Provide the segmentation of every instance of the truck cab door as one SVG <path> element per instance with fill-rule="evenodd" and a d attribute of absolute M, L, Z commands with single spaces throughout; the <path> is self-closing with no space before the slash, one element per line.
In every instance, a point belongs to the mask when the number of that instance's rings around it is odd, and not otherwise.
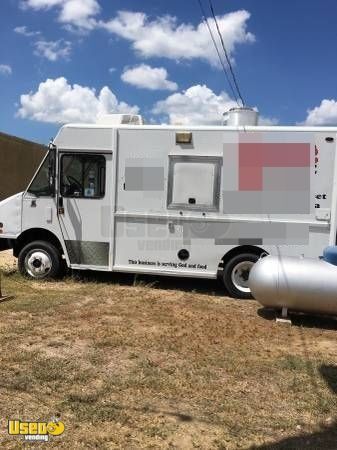
<path fill-rule="evenodd" d="M 51 232 L 61 241 L 61 236 L 59 224 L 56 215 L 57 208 L 55 190 L 55 177 L 56 169 L 55 165 L 56 159 L 56 152 L 54 148 L 50 147 L 49 151 L 36 173 L 27 190 L 23 195 L 22 200 L 22 231 L 34 229 L 39 230 L 46 230 Z"/>
<path fill-rule="evenodd" d="M 111 216 L 112 208 L 111 203 L 112 179 L 106 175 L 112 172 L 112 153 L 84 152 L 59 151 L 59 153 L 59 173 L 58 214 L 59 221 L 69 259 L 69 265 L 74 268 L 82 268 L 102 270 L 108 270 L 111 265 L 110 261 L 111 249 L 110 241 L 111 231 Z"/>

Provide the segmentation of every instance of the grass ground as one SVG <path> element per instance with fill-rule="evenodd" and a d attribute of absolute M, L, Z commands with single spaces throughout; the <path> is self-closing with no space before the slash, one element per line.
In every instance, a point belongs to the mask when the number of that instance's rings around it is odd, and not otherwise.
<path fill-rule="evenodd" d="M 220 286 L 212 281 L 142 278 L 135 281 L 131 276 L 92 275 L 79 278 L 69 278 L 59 282 L 41 283 L 24 280 L 18 275 L 12 262 L 2 256 L 0 262 L 5 269 L 3 283 L 6 293 L 14 294 L 16 299 L 0 304 L 0 448 L 20 448 L 20 440 L 7 434 L 7 419 L 46 420 L 59 415 L 67 428 L 62 436 L 53 438 L 42 448 L 87 449 L 144 449 L 228 449 L 337 448 L 337 323 L 332 319 L 296 317 L 293 326 L 279 325 L 253 301 L 242 302 L 223 297 Z M 39 448 L 43 444 L 34 444 L 33 448 Z"/>

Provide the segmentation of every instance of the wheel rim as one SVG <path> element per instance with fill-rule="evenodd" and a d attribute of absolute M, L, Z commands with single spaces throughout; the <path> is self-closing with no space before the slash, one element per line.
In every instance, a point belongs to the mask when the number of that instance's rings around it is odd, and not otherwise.
<path fill-rule="evenodd" d="M 31 277 L 36 278 L 43 278 L 47 277 L 50 272 L 52 268 L 52 261 L 50 257 L 46 251 L 40 250 L 35 249 L 27 253 L 25 260 L 25 267 L 27 272 Z"/>
<path fill-rule="evenodd" d="M 246 293 L 250 293 L 250 289 L 248 284 L 249 274 L 254 264 L 254 262 L 250 261 L 243 261 L 234 266 L 234 267 L 232 271 L 231 278 L 233 285 L 241 292 Z"/>

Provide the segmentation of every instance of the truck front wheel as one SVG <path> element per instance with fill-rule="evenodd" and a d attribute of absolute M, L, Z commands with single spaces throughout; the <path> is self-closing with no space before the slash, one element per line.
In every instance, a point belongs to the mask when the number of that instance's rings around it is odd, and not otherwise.
<path fill-rule="evenodd" d="M 259 257 L 257 254 L 251 253 L 244 253 L 234 256 L 225 266 L 223 272 L 223 281 L 226 289 L 231 297 L 242 299 L 253 299 L 251 292 L 248 285 L 249 273 L 254 264 L 258 261 Z"/>
<path fill-rule="evenodd" d="M 28 244 L 20 251 L 18 259 L 18 266 L 22 275 L 35 279 L 51 279 L 56 278 L 60 275 L 62 266 L 61 255 L 55 246 L 48 242 L 44 241 L 35 241 Z"/>

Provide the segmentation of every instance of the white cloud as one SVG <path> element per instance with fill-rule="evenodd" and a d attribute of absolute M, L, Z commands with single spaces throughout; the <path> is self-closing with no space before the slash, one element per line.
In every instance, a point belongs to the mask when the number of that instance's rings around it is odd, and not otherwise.
<path fill-rule="evenodd" d="M 166 69 L 162 67 L 158 68 L 152 67 L 146 64 L 142 64 L 133 68 L 125 69 L 121 76 L 121 78 L 124 82 L 132 85 L 137 87 L 152 90 L 168 90 L 173 91 L 177 90 L 178 86 L 175 82 L 168 80 L 168 74 Z"/>
<path fill-rule="evenodd" d="M 53 62 L 57 61 L 61 59 L 68 59 L 70 55 L 72 47 L 71 43 L 62 39 L 55 41 L 48 41 L 43 38 L 40 31 L 31 31 L 25 26 L 24 26 L 14 28 L 14 32 L 15 32 L 26 37 L 35 37 L 39 36 L 33 44 L 34 48 L 34 54 L 41 57 Z"/>
<path fill-rule="evenodd" d="M 156 103 L 152 111 L 153 114 L 161 116 L 161 119 L 172 124 L 191 125 L 221 125 L 223 122 L 223 114 L 230 109 L 238 106 L 236 102 L 230 98 L 227 93 L 223 91 L 217 94 L 205 85 L 195 85 L 182 92 L 172 94 L 165 99 Z M 270 118 L 265 116 L 260 116 L 259 125 L 274 125 L 278 124 L 278 120 L 274 118 Z"/>
<path fill-rule="evenodd" d="M 34 54 L 41 57 L 45 58 L 53 62 L 57 61 L 61 59 L 65 59 L 69 58 L 71 51 L 72 46 L 70 42 L 62 40 L 54 41 L 50 41 L 40 40 L 34 43 L 35 50 Z"/>
<path fill-rule="evenodd" d="M 96 0 L 66 0 L 63 5 L 59 18 L 60 22 L 68 24 L 72 24 L 77 27 L 90 29 L 94 27 L 96 23 L 92 16 L 97 15 L 100 11 L 100 6 Z"/>
<path fill-rule="evenodd" d="M 115 72 L 116 72 L 117 69 L 114 67 L 110 67 L 109 70 L 110 75 L 111 74 Z"/>
<path fill-rule="evenodd" d="M 100 22 L 100 26 L 113 33 L 131 42 L 134 50 L 141 56 L 146 58 L 155 57 L 165 57 L 176 60 L 199 58 L 207 61 L 214 65 L 218 65 L 218 59 L 206 26 L 203 22 L 196 26 L 189 24 L 178 24 L 176 18 L 171 16 L 164 16 L 151 20 L 144 13 L 124 11 L 119 11 L 116 17 L 107 22 Z M 254 35 L 247 31 L 247 22 L 251 14 L 244 9 L 217 17 L 220 29 L 229 54 L 232 55 L 237 45 L 255 41 Z M 211 28 L 217 37 L 214 20 L 209 18 Z"/>
<path fill-rule="evenodd" d="M 97 17 L 101 11 L 98 0 L 20 0 L 22 9 L 45 10 L 55 8 L 58 12 L 58 20 L 68 31 L 84 33 L 97 28 L 104 28 L 109 32 L 131 42 L 134 50 L 141 56 L 145 58 L 156 57 L 165 57 L 176 60 L 189 60 L 197 58 L 210 62 L 214 66 L 219 66 L 218 58 L 206 25 L 202 22 L 197 25 L 186 23 L 179 23 L 176 17 L 166 15 L 150 19 L 144 12 L 120 11 L 109 21 L 98 21 Z M 217 16 L 218 23 L 229 54 L 232 59 L 235 49 L 240 44 L 255 42 L 255 37 L 252 33 L 247 31 L 247 23 L 250 17 L 250 13 L 244 9 L 226 14 Z M 220 43 L 213 18 L 209 18 L 209 24 L 219 45 Z"/>
<path fill-rule="evenodd" d="M 0 64 L 0 74 L 3 75 L 11 75 L 12 73 L 12 69 L 10 65 L 4 64 Z"/>
<path fill-rule="evenodd" d="M 40 35 L 42 33 L 39 31 L 29 31 L 27 27 L 25 26 L 22 26 L 14 28 L 14 32 L 18 34 L 20 34 L 26 37 L 32 37 Z"/>
<path fill-rule="evenodd" d="M 106 86 L 102 88 L 97 96 L 95 89 L 88 88 L 75 84 L 71 86 L 64 77 L 53 79 L 48 79 L 40 84 L 37 91 L 21 96 L 20 100 L 21 106 L 17 113 L 18 117 L 44 122 L 53 123 L 82 122 L 94 122 L 100 114 L 117 113 L 128 113 L 137 114 L 140 109 L 136 106 L 131 106 L 123 102 L 119 102 L 111 90 Z"/>
<path fill-rule="evenodd" d="M 157 102 L 152 110 L 154 114 L 168 117 L 170 123 L 174 124 L 191 125 L 193 124 L 198 125 L 202 124 L 207 125 L 215 124 L 219 126 L 222 122 L 222 114 L 233 107 L 237 106 L 236 102 L 231 99 L 226 92 L 221 92 L 217 95 L 205 85 L 195 85 L 181 93 L 176 93 L 171 95 L 164 100 Z"/>
<path fill-rule="evenodd" d="M 307 117 L 303 125 L 312 126 L 322 126 L 337 125 L 337 101 L 332 99 L 324 99 L 319 106 L 307 111 Z"/>
<path fill-rule="evenodd" d="M 260 116 L 259 117 L 259 125 L 270 126 L 275 126 L 279 124 L 279 119 L 271 117 L 267 117 L 262 115 Z"/>
<path fill-rule="evenodd" d="M 24 9 L 45 10 L 55 7 L 59 9 L 58 21 L 68 25 L 86 30 L 91 30 L 96 26 L 96 22 L 94 18 L 100 11 L 101 9 L 97 0 L 22 0 L 21 5 Z"/>

